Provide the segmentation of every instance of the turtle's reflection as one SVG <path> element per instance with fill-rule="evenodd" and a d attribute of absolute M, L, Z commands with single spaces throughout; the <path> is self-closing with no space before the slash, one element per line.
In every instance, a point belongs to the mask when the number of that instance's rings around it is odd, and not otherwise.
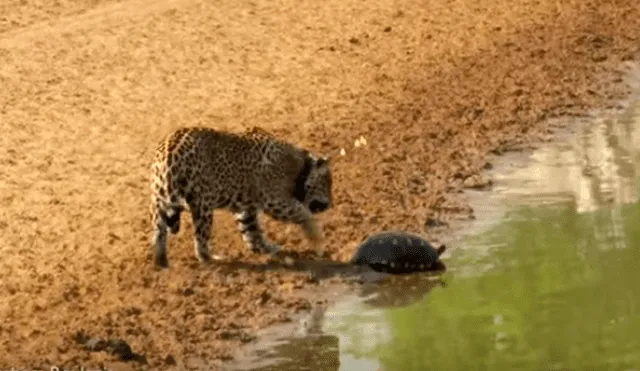
<path fill-rule="evenodd" d="M 364 297 L 371 296 L 363 301 L 372 307 L 381 308 L 396 308 L 409 306 L 423 299 L 431 290 L 437 286 L 445 287 L 445 283 L 442 279 L 422 274 L 414 274 L 416 275 L 398 276 L 391 276 L 386 279 L 375 282 L 362 283 L 359 294 Z"/>

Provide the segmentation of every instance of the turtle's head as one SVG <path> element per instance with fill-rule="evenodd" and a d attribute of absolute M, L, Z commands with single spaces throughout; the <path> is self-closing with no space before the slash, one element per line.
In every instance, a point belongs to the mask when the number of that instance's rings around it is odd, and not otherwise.
<path fill-rule="evenodd" d="M 438 256 L 438 259 L 434 262 L 433 262 L 429 268 L 430 271 L 443 271 L 447 270 L 445 265 L 439 258 L 446 250 L 446 246 L 444 244 L 439 246 L 436 250 Z"/>

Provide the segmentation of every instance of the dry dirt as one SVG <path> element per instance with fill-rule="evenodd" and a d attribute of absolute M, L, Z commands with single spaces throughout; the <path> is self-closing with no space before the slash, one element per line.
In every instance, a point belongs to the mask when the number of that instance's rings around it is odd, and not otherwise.
<path fill-rule="evenodd" d="M 213 365 L 226 358 L 258 328 L 283 320 L 310 304 L 300 293 L 315 289 L 308 273 L 288 270 L 265 271 L 265 259 L 247 253 L 230 217 L 218 212 L 213 249 L 226 260 L 208 267 L 199 266 L 193 255 L 190 218 L 186 215 L 182 232 L 169 240 L 170 271 L 157 272 L 150 267 L 147 176 L 152 148 L 163 135 L 179 126 L 202 125 L 236 130 L 257 124 L 299 144 L 335 156 L 335 208 L 324 216 L 327 257 L 345 261 L 365 234 L 391 227 L 423 232 L 427 221 L 473 212 L 456 195 L 467 179 L 482 170 L 487 152 L 506 150 L 551 133 L 540 120 L 554 116 L 581 113 L 627 94 L 621 82 L 620 61 L 636 59 L 640 53 L 640 8 L 635 0 L 518 0 L 514 1 L 438 0 L 214 1 L 192 0 L 4 0 L 0 6 L 0 235 L 0 295 L 0 368 L 59 365 L 93 367 L 104 364 L 114 369 L 186 369 L 200 358 Z M 122 338 L 147 358 L 148 364 L 115 362 L 105 353 L 87 353 L 74 342 L 74 335 L 81 330 L 93 336 Z M 268 235 L 299 256 L 314 256 L 298 230 L 268 221 Z M 354 140 L 363 135 L 368 144 L 354 148 Z"/>

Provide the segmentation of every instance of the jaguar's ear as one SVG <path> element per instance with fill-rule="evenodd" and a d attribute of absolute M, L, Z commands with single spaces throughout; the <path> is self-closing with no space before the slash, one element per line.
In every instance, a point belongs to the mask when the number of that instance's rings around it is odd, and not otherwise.
<path fill-rule="evenodd" d="M 446 246 L 444 244 L 440 246 L 437 250 L 438 256 L 442 255 L 446 250 Z"/>
<path fill-rule="evenodd" d="M 331 156 L 323 156 L 325 157 L 320 157 L 316 162 L 317 167 L 329 166 L 331 160 Z"/>

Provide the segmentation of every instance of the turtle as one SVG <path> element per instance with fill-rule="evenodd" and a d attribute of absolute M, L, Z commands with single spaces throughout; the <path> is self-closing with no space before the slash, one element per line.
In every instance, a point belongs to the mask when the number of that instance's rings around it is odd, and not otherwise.
<path fill-rule="evenodd" d="M 446 249 L 446 245 L 440 245 L 437 249 L 422 237 L 416 234 L 400 231 L 385 231 L 372 234 L 362 242 L 349 263 L 357 265 L 367 265 L 375 271 L 396 274 L 407 274 L 416 272 L 435 271 L 445 271 L 446 267 L 439 258 Z"/>

